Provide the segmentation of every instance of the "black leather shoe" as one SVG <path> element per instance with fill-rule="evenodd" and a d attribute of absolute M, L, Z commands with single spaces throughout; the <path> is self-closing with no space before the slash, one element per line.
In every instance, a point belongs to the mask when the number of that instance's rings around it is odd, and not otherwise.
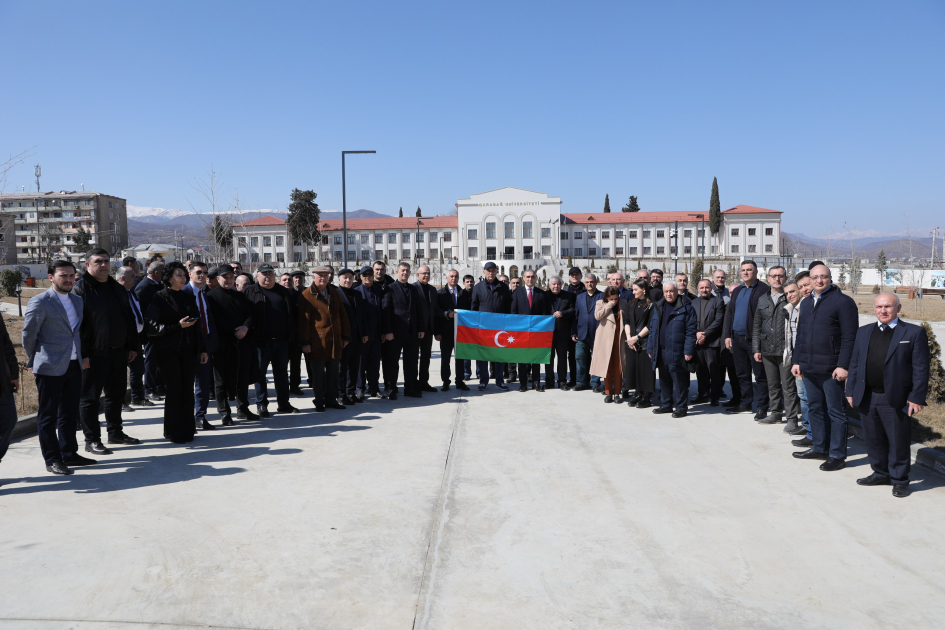
<path fill-rule="evenodd" d="M 652 403 L 649 397 L 643 397 L 635 406 L 640 409 L 648 408 L 652 406 Z"/>
<path fill-rule="evenodd" d="M 470 391 L 470 389 L 464 382 L 460 381 L 456 383 L 456 389 L 463 391 Z"/>
<path fill-rule="evenodd" d="M 355 404 L 349 396 L 345 395 L 341 397 L 341 403 L 347 405 L 351 405 Z"/>
<path fill-rule="evenodd" d="M 871 475 L 856 480 L 856 484 L 863 486 L 871 486 L 890 485 L 891 482 L 889 478 L 872 473 Z"/>
<path fill-rule="evenodd" d="M 304 395 L 303 391 L 299 388 L 289 389 L 289 393 L 293 395 L 302 396 Z"/>
<path fill-rule="evenodd" d="M 803 459 L 818 459 L 827 460 L 828 458 L 827 453 L 821 453 L 815 452 L 811 449 L 807 449 L 807 450 L 795 452 L 792 454 L 794 458 Z"/>
<path fill-rule="evenodd" d="M 711 407 L 718 407 L 720 404 L 719 400 L 711 400 L 709 404 L 710 404 Z"/>
<path fill-rule="evenodd" d="M 398 396 L 397 392 L 396 391 L 392 391 L 385 397 L 389 400 L 394 401 L 392 400 L 397 400 Z"/>
<path fill-rule="evenodd" d="M 579 384 L 573 387 L 573 391 L 580 392 L 578 391 L 583 391 L 588 388 L 587 387 Z"/>
<path fill-rule="evenodd" d="M 422 384 L 419 388 L 421 392 L 428 392 L 433 393 L 437 392 L 437 389 L 428 384 Z"/>
<path fill-rule="evenodd" d="M 730 400 L 722 404 L 722 406 L 728 408 L 737 407 L 741 405 L 741 401 L 732 400 Z"/>
<path fill-rule="evenodd" d="M 236 418 L 238 419 L 257 420 L 261 417 L 248 409 L 244 409 L 240 408 L 242 409 L 238 409 Z"/>
<path fill-rule="evenodd" d="M 271 416 L 270 412 L 268 410 L 267 406 L 263 405 L 257 405 L 257 412 L 258 416 L 263 418 L 267 418 Z"/>
<path fill-rule="evenodd" d="M 163 397 L 155 393 L 151 393 L 153 394 L 147 394 L 146 397 L 152 401 L 156 402 L 160 402 L 163 401 Z"/>
<path fill-rule="evenodd" d="M 791 435 L 797 436 L 798 435 L 806 435 L 807 431 L 807 430 L 803 425 L 799 425 L 795 430 L 791 431 Z"/>
<path fill-rule="evenodd" d="M 707 396 L 699 396 L 694 400 L 692 404 L 703 404 L 709 402 L 709 397 Z"/>
<path fill-rule="evenodd" d="M 766 419 L 767 415 L 768 415 L 767 410 L 761 411 L 763 410 L 759 410 L 754 416 L 754 419 L 759 422 L 765 419 Z"/>
<path fill-rule="evenodd" d="M 824 463 L 819 466 L 820 470 L 825 471 L 834 471 L 842 469 L 845 467 L 845 460 L 840 459 L 828 458 Z"/>
<path fill-rule="evenodd" d="M 557 388 L 563 391 L 568 391 L 572 388 L 569 387 L 567 383 L 559 383 Z"/>
<path fill-rule="evenodd" d="M 135 445 L 140 444 L 140 440 L 126 435 L 122 434 L 120 435 L 112 436 L 110 435 L 107 440 L 107 444 L 112 444 Z"/>
<path fill-rule="evenodd" d="M 47 471 L 59 475 L 70 475 L 74 472 L 69 468 L 62 462 L 53 462 L 46 466 Z"/>
<path fill-rule="evenodd" d="M 763 416 L 760 420 L 756 414 L 755 418 L 759 424 L 782 424 L 782 415 L 776 412 L 765 416 Z"/>
<path fill-rule="evenodd" d="M 234 426 L 234 422 L 231 416 L 227 415 L 227 416 L 222 417 L 222 426 Z"/>
<path fill-rule="evenodd" d="M 122 405 L 122 412 L 133 412 L 136 410 L 128 404 L 124 403 Z"/>
<path fill-rule="evenodd" d="M 601 387 L 599 386 L 595 386 L 597 387 L 593 387 L 592 390 L 595 393 L 602 393 L 603 391 Z"/>
<path fill-rule="evenodd" d="M 750 406 L 742 406 L 740 405 L 738 406 L 729 407 L 726 411 L 726 413 L 735 414 L 748 412 L 752 411 Z"/>
<path fill-rule="evenodd" d="M 318 413 L 325 412 L 326 409 L 324 405 L 320 404 L 315 404 L 314 411 Z"/>
<path fill-rule="evenodd" d="M 527 392 L 528 390 L 527 384 L 523 382 L 524 383 L 521 383 L 518 389 L 519 392 Z"/>
<path fill-rule="evenodd" d="M 66 466 L 73 467 L 92 465 L 96 464 L 97 460 L 92 459 L 88 458 L 76 454 L 64 459 L 63 462 Z"/>
<path fill-rule="evenodd" d="M 894 484 L 892 490 L 892 495 L 897 498 L 903 498 L 908 497 L 911 493 L 911 491 L 908 484 Z"/>
<path fill-rule="evenodd" d="M 686 411 L 677 411 L 679 410 L 672 412 L 672 417 L 675 418 L 679 418 L 686 417 L 688 412 Z"/>
<path fill-rule="evenodd" d="M 216 430 L 216 427 L 211 424 L 205 419 L 204 419 L 201 426 L 202 430 Z"/>
<path fill-rule="evenodd" d="M 796 447 L 807 448 L 812 447 L 812 440 L 806 437 L 801 439 L 796 440 L 792 440 L 792 445 Z"/>
<path fill-rule="evenodd" d="M 535 389 L 535 391 L 540 392 L 545 392 L 545 386 L 540 384 L 538 384 Z"/>
<path fill-rule="evenodd" d="M 330 401 L 325 403 L 325 408 L 330 409 L 342 410 L 346 409 L 346 406 L 336 401 Z"/>
<path fill-rule="evenodd" d="M 152 407 L 156 405 L 152 401 L 147 398 L 140 399 L 132 399 L 132 405 L 148 407 Z"/>
<path fill-rule="evenodd" d="M 507 384 L 503 383 L 499 384 L 497 384 L 497 388 L 503 391 L 509 391 L 509 388 Z"/>
<path fill-rule="evenodd" d="M 444 392 L 449 391 L 450 387 L 448 383 L 444 383 L 441 388 L 442 389 L 440 390 Z"/>
<path fill-rule="evenodd" d="M 670 408 L 657 407 L 657 408 L 652 410 L 652 413 L 657 414 L 663 414 L 672 413 L 674 409 Z"/>
<path fill-rule="evenodd" d="M 107 455 L 112 454 L 111 450 L 104 446 L 101 441 L 94 441 L 86 444 L 85 448 L 86 452 L 89 452 L 98 455 Z"/>
<path fill-rule="evenodd" d="M 422 392 L 420 391 L 405 391 L 404 394 L 405 397 L 416 398 L 422 398 Z"/>
<path fill-rule="evenodd" d="M 613 403 L 614 401 L 614 397 L 611 395 L 609 394 L 605 396 L 604 401 L 606 403 Z"/>

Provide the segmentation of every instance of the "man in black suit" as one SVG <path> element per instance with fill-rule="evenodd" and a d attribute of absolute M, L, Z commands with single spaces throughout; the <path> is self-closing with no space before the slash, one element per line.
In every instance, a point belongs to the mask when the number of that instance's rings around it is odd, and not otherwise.
<path fill-rule="evenodd" d="M 562 289 L 568 293 L 576 300 L 576 296 L 586 291 L 583 282 L 583 273 L 581 269 L 577 267 L 573 267 L 569 269 L 569 283 Z M 576 384 L 575 380 L 576 370 L 576 342 L 570 336 L 569 330 L 568 364 L 569 371 L 568 374 L 567 389 L 574 388 Z"/>
<path fill-rule="evenodd" d="M 440 360 L 441 378 L 443 383 L 442 391 L 448 391 L 451 377 L 450 359 L 455 346 L 454 327 L 455 310 L 469 310 L 471 295 L 458 286 L 459 275 L 457 270 L 451 268 L 446 275 L 447 284 L 437 292 L 437 305 L 435 312 L 436 339 L 440 342 Z M 464 383 L 464 359 L 455 359 L 456 377 L 456 388 L 463 391 L 468 391 L 469 387 Z"/>
<path fill-rule="evenodd" d="M 418 366 L 419 342 L 425 335 L 423 325 L 426 315 L 423 298 L 417 288 L 408 282 L 411 269 L 409 262 L 401 262 L 397 270 L 397 279 L 388 289 L 385 299 L 386 316 L 390 324 L 389 333 L 385 336 L 386 340 L 382 348 L 384 367 L 385 397 L 392 401 L 397 399 L 397 383 L 399 376 L 399 361 L 403 353 L 404 379 L 404 396 L 418 398 L 423 397 L 419 387 L 417 370 Z"/>
<path fill-rule="evenodd" d="M 517 288 L 512 294 L 511 313 L 525 315 L 551 315 L 551 300 L 544 291 L 535 286 L 536 275 L 534 270 L 526 270 L 523 275 L 524 286 Z M 540 377 L 540 364 L 518 364 L 518 373 L 520 377 L 520 384 L 519 391 L 525 393 L 528 389 L 529 378 L 535 391 L 544 393 L 545 389 Z"/>
<path fill-rule="evenodd" d="M 165 263 L 161 260 L 154 260 L 148 264 L 146 277 L 135 285 L 134 292 L 142 313 L 146 313 L 152 299 L 155 294 L 163 288 L 162 280 Z M 163 386 L 163 380 L 158 369 L 157 362 L 153 350 L 153 345 L 149 341 L 144 347 L 144 382 L 145 396 L 154 402 L 162 400 L 159 391 Z"/>
<path fill-rule="evenodd" d="M 224 426 L 230 426 L 234 424 L 228 399 L 234 398 L 237 402 L 237 419 L 259 420 L 259 416 L 249 409 L 248 385 L 256 376 L 256 356 L 255 347 L 249 335 L 252 318 L 252 308 L 245 296 L 234 288 L 236 275 L 232 267 L 226 263 L 216 267 L 218 286 L 207 294 L 207 300 L 217 326 L 219 346 L 212 360 L 217 408 Z"/>
<path fill-rule="evenodd" d="M 357 393 L 357 386 L 359 378 L 362 340 L 365 334 L 365 326 L 362 319 L 365 308 L 362 302 L 362 294 L 353 288 L 354 272 L 350 269 L 345 268 L 338 273 L 338 283 L 340 296 L 348 319 L 350 330 L 350 342 L 343 347 L 341 360 L 339 364 L 338 393 L 342 405 L 352 405 L 361 401 Z"/>
<path fill-rule="evenodd" d="M 563 289 L 563 283 L 560 277 L 552 277 L 549 281 L 549 291 L 546 295 L 550 303 L 551 313 L 555 318 L 555 323 L 551 359 L 545 370 L 545 387 L 553 388 L 555 380 L 554 362 L 557 356 L 557 381 L 559 389 L 566 391 L 570 389 L 568 385 L 568 371 L 570 346 L 573 342 L 571 338 L 572 321 L 574 316 L 575 295 Z"/>
<path fill-rule="evenodd" d="M 509 314 L 511 306 L 511 296 L 508 286 L 497 278 L 498 266 L 492 261 L 485 263 L 483 270 L 484 279 L 473 288 L 470 310 L 484 312 Z M 492 367 L 497 387 L 506 392 L 509 387 L 505 384 L 504 363 L 477 361 L 477 370 L 480 382 L 477 390 L 482 391 L 486 389 L 489 379 L 490 367 Z"/>
<path fill-rule="evenodd" d="M 703 278 L 698 284 L 699 297 L 692 302 L 697 318 L 696 351 L 698 360 L 697 367 L 698 396 L 694 404 L 709 402 L 712 407 L 718 406 L 722 392 L 723 378 L 719 354 L 721 345 L 722 326 L 725 313 L 725 305 L 723 299 L 713 294 L 711 281 Z"/>
<path fill-rule="evenodd" d="M 432 353 L 432 346 L 434 338 L 435 320 L 435 313 L 437 309 L 437 289 L 430 284 L 431 273 L 429 266 L 423 265 L 418 268 L 416 275 L 418 279 L 414 284 L 421 296 L 423 301 L 424 320 L 421 325 L 424 335 L 419 344 L 419 373 L 418 377 L 420 390 L 426 392 L 436 392 L 437 390 L 429 384 L 430 376 L 429 371 Z"/>
<path fill-rule="evenodd" d="M 859 327 L 855 339 L 846 389 L 848 403 L 860 411 L 872 475 L 856 480 L 859 485 L 869 486 L 893 484 L 892 494 L 900 499 L 909 495 L 909 475 L 911 460 L 911 416 L 925 409 L 929 377 L 930 355 L 927 335 L 923 327 L 898 320 L 901 303 L 894 293 L 881 293 L 874 298 L 874 309 L 878 322 Z"/>
<path fill-rule="evenodd" d="M 385 318 L 383 305 L 385 290 L 382 286 L 376 283 L 374 270 L 368 266 L 363 266 L 360 271 L 361 283 L 353 290 L 361 295 L 361 308 L 362 312 L 361 323 L 363 325 L 360 363 L 355 399 L 362 403 L 366 395 L 379 396 L 379 377 L 383 336 L 388 333 L 389 324 Z"/>

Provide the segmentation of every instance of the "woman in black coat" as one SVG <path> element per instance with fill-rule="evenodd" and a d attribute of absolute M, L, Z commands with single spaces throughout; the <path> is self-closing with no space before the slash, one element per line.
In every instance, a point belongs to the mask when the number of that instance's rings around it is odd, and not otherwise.
<path fill-rule="evenodd" d="M 180 290 L 189 282 L 184 265 L 173 261 L 165 267 L 164 278 L 165 288 L 155 294 L 145 314 L 145 328 L 155 350 L 158 366 L 166 386 L 164 421 L 164 437 L 171 441 L 180 444 L 193 441 L 195 433 L 194 404 L 194 384 L 197 361 L 207 363 L 206 342 L 201 326 L 195 326 L 200 320 L 198 309 L 194 296 Z"/>
<path fill-rule="evenodd" d="M 626 309 L 623 314 L 626 342 L 628 346 L 626 363 L 628 374 L 627 382 L 636 392 L 628 403 L 630 407 L 645 408 L 651 406 L 651 398 L 655 388 L 655 374 L 646 349 L 647 343 L 648 327 L 652 310 L 652 304 L 649 297 L 650 286 L 643 280 L 637 280 L 631 286 L 635 298 L 628 303 L 622 303 L 621 310 Z"/>

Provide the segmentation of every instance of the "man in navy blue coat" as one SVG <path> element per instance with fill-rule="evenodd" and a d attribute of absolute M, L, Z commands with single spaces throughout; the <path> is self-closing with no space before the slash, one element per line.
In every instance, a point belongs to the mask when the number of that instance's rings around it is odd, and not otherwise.
<path fill-rule="evenodd" d="M 597 276 L 589 272 L 584 278 L 585 291 L 577 295 L 575 301 L 575 315 L 572 326 L 572 339 L 575 343 L 576 369 L 576 383 L 573 391 L 581 391 L 591 386 L 594 392 L 600 393 L 600 376 L 589 377 L 589 371 L 596 333 L 599 323 L 595 316 L 596 303 L 602 299 L 603 293 L 597 290 Z"/>
<path fill-rule="evenodd" d="M 647 352 L 652 362 L 653 369 L 659 373 L 661 404 L 652 412 L 657 414 L 670 413 L 676 418 L 686 417 L 688 410 L 688 400 L 691 377 L 687 364 L 694 359 L 698 324 L 696 312 L 687 296 L 681 295 L 675 282 L 668 281 L 662 284 L 661 298 L 654 306 L 650 321 L 647 345 Z"/>
<path fill-rule="evenodd" d="M 470 310 L 484 312 L 509 314 L 511 307 L 511 296 L 509 286 L 497 279 L 498 268 L 496 264 L 490 261 L 485 264 L 483 268 L 484 279 L 473 288 Z M 507 391 L 508 387 L 504 381 L 504 363 L 492 362 L 491 366 L 494 374 L 497 388 Z M 489 367 L 485 361 L 477 361 L 477 371 L 480 378 L 479 391 L 483 391 L 487 386 L 489 378 Z"/>
<path fill-rule="evenodd" d="M 735 365 L 735 369 L 738 379 L 738 386 L 732 385 L 733 398 L 724 405 L 729 413 L 740 413 L 755 410 L 755 420 L 761 420 L 767 416 L 769 399 L 766 374 L 762 363 L 754 361 L 752 345 L 753 321 L 759 298 L 770 291 L 770 287 L 765 283 L 758 280 L 756 263 L 751 260 L 744 260 L 741 264 L 740 271 L 743 282 L 731 294 L 723 325 L 724 348 L 731 352 Z M 752 378 L 753 373 L 755 380 L 753 385 Z"/>
<path fill-rule="evenodd" d="M 794 457 L 801 459 L 823 459 L 820 469 L 826 471 L 840 470 L 845 466 L 847 439 L 847 417 L 843 405 L 843 382 L 847 379 L 858 323 L 858 310 L 853 299 L 845 295 L 832 283 L 830 270 L 824 265 L 818 265 L 809 270 L 813 289 L 810 299 L 801 300 L 792 370 L 793 376 L 803 378 L 807 399 L 813 446 L 806 450 L 793 453 Z"/>
<path fill-rule="evenodd" d="M 523 275 L 524 286 L 518 288 L 512 294 L 511 313 L 529 315 L 550 315 L 552 301 L 546 292 L 535 286 L 536 275 L 534 270 L 526 270 Z M 519 392 L 527 392 L 529 379 L 531 378 L 533 389 L 543 393 L 545 389 L 540 378 L 540 364 L 518 364 L 518 371 L 520 378 Z"/>
<path fill-rule="evenodd" d="M 909 496 L 908 482 L 911 460 L 911 417 L 926 407 L 930 360 L 928 340 L 924 328 L 898 320 L 901 307 L 898 297 L 891 293 L 881 293 L 874 298 L 874 309 L 878 321 L 859 328 L 855 339 L 846 390 L 848 403 L 859 410 L 864 430 L 868 456 L 873 473 L 856 481 L 860 485 L 869 486 L 893 484 L 893 495 L 899 498 Z"/>

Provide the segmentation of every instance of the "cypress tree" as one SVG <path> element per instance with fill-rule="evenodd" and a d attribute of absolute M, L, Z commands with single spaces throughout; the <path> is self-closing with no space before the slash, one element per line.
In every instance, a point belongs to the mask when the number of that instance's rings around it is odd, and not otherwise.
<path fill-rule="evenodd" d="M 886 282 L 886 272 L 888 268 L 888 265 L 885 253 L 882 248 L 878 255 L 876 263 L 876 269 L 879 275 L 879 286 L 885 286 Z"/>
<path fill-rule="evenodd" d="M 399 218 L 403 218 L 403 211 L 402 207 L 400 207 L 399 212 Z"/>
<path fill-rule="evenodd" d="M 603 212 L 606 213 L 610 213 L 611 211 L 609 200 L 609 194 L 605 194 L 605 200 Z"/>
<path fill-rule="evenodd" d="M 422 216 L 421 211 L 421 207 L 420 209 L 419 205 L 416 211 L 416 217 L 420 217 Z"/>
<path fill-rule="evenodd" d="M 622 212 L 639 212 L 640 210 L 639 204 L 636 196 L 630 196 L 627 205 L 622 208 Z"/>
<path fill-rule="evenodd" d="M 710 202 L 710 210 L 709 223 L 711 235 L 717 235 L 721 227 L 721 210 L 717 180 L 715 177 L 713 180 Z"/>

